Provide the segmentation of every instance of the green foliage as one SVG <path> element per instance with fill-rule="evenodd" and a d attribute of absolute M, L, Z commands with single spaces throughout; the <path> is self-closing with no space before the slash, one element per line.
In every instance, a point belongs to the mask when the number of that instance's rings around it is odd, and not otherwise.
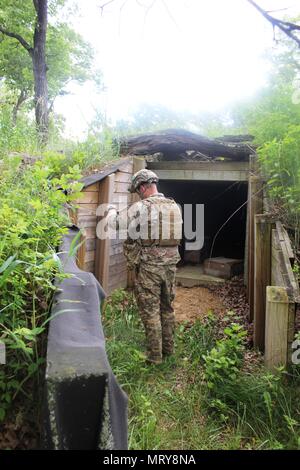
<path fill-rule="evenodd" d="M 12 112 L 12 108 L 9 104 L 1 105 L 0 103 L 0 158 L 10 152 L 25 152 L 36 153 L 37 149 L 36 134 L 35 126 L 29 118 L 25 114 L 20 114 L 17 126 L 13 126 Z"/>
<path fill-rule="evenodd" d="M 270 142 L 266 142 L 259 150 L 260 161 L 266 176 L 267 180 L 269 194 L 285 211 L 285 222 L 290 226 L 294 227 L 296 232 L 296 247 L 299 243 L 300 223 L 300 125 L 290 125 L 284 136 L 281 140 L 274 139 Z"/>
<path fill-rule="evenodd" d="M 0 197 L 0 286 L 1 290 L 0 305 L 0 340 L 6 344 L 7 355 L 7 365 L 1 366 L 0 377 L 0 387 L 3 392 L 0 396 L 0 417 L 2 421 L 20 393 L 28 397 L 27 384 L 39 380 L 39 372 L 44 363 L 44 358 L 41 352 L 42 343 L 39 339 L 45 330 L 49 311 L 55 289 L 53 282 L 54 277 L 64 278 L 63 270 L 56 251 L 66 230 L 67 217 L 62 208 L 64 204 L 77 198 L 82 185 L 78 181 L 80 175 L 78 166 L 68 167 L 66 171 L 62 155 L 47 155 L 43 160 L 39 160 L 32 166 L 24 167 L 19 157 L 4 158 L 1 162 L 0 181 L 2 191 Z"/>
<path fill-rule="evenodd" d="M 65 0 L 48 0 L 48 23 L 46 43 L 46 57 L 49 107 L 51 113 L 55 98 L 59 95 L 63 95 L 68 93 L 67 85 L 71 82 L 76 82 L 80 84 L 88 80 L 93 80 L 98 86 L 102 85 L 102 76 L 100 72 L 93 69 L 93 54 L 92 47 L 73 29 L 65 22 L 61 21 L 59 13 L 64 5 L 69 3 Z M 5 103 L 11 107 L 11 113 L 15 113 L 14 120 L 16 120 L 16 115 L 21 107 L 27 112 L 34 107 L 34 80 L 32 59 L 27 51 L 17 39 L 1 34 L 0 63 L 0 76 L 7 89 Z M 36 14 L 32 0 L 25 0 L 19 5 L 10 0 L 4 0 L 0 8 L 0 25 L 6 30 L 19 35 L 26 40 L 29 46 L 33 47 L 34 30 L 36 23 Z M 11 126 L 16 126 L 14 121 Z"/>
<path fill-rule="evenodd" d="M 193 325 L 181 324 L 177 326 L 175 355 L 170 357 L 160 366 L 145 365 L 144 334 L 132 294 L 122 290 L 116 290 L 112 295 L 103 311 L 103 321 L 107 342 L 106 346 L 112 368 L 122 386 L 129 396 L 129 435 L 130 449 L 297 449 L 300 441 L 299 374 L 299 367 L 288 374 L 281 369 L 273 373 L 267 372 L 257 361 L 252 364 L 247 362 L 251 357 L 244 347 L 245 332 L 240 325 L 234 323 L 225 329 L 221 338 L 219 337 L 218 318 L 211 313 L 201 321 L 197 321 Z"/>
<path fill-rule="evenodd" d="M 299 86 L 299 68 L 300 58 L 299 49 L 292 44 L 285 41 L 278 49 L 267 57 L 271 67 L 268 83 L 251 101 L 244 103 L 238 103 L 231 111 L 232 122 L 237 133 L 249 133 L 255 136 L 255 143 L 258 147 L 258 153 L 262 169 L 266 179 L 268 193 L 274 204 L 273 210 L 280 219 L 291 229 L 295 231 L 295 246 L 299 247 L 300 231 L 299 219 L 300 215 L 300 166 L 299 149 L 300 130 L 299 126 L 300 118 L 300 104 L 295 103 L 294 94 L 300 92 L 295 87 Z"/>
<path fill-rule="evenodd" d="M 238 371 L 242 364 L 244 347 L 243 343 L 247 332 L 239 325 L 234 323 L 232 325 L 224 330 L 225 338 L 217 341 L 216 346 L 206 355 L 202 355 L 205 363 L 204 369 L 208 387 L 211 388 L 216 388 L 221 387 L 224 381 L 236 381 Z"/>

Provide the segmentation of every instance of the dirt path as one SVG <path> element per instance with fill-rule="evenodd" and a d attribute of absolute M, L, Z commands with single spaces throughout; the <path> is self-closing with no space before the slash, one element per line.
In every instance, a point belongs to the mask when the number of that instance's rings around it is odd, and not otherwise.
<path fill-rule="evenodd" d="M 174 306 L 176 318 L 176 322 L 180 323 L 185 321 L 192 322 L 206 315 L 211 311 L 221 316 L 227 309 L 217 294 L 204 287 L 197 287 L 187 288 L 178 286 L 176 289 L 176 295 L 174 303 Z"/>

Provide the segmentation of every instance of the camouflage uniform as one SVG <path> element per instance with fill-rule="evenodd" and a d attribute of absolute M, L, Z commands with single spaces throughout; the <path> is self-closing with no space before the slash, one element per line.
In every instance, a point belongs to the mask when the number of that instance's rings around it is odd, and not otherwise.
<path fill-rule="evenodd" d="M 174 345 L 174 340 L 175 316 L 172 304 L 175 294 L 174 290 L 176 269 L 176 264 L 179 260 L 178 250 L 176 246 L 173 247 L 144 247 L 141 256 L 141 261 L 137 270 L 137 274 L 135 286 L 135 293 L 140 315 L 145 329 L 146 335 L 147 354 L 150 362 L 161 362 L 162 355 L 168 355 L 173 353 Z"/>
<path fill-rule="evenodd" d="M 159 246 L 154 242 L 149 246 L 143 246 L 140 239 L 134 240 L 128 238 L 124 244 L 124 253 L 127 259 L 128 269 L 134 269 L 136 275 L 134 290 L 140 315 L 144 326 L 146 335 L 147 357 L 150 363 L 161 363 L 163 355 L 169 355 L 173 353 L 174 345 L 175 314 L 172 305 L 175 294 L 174 289 L 175 283 L 176 265 L 180 258 L 178 250 L 178 246 Z M 140 201 L 134 204 L 136 211 L 139 212 L 150 200 L 158 202 L 166 200 L 163 194 L 158 193 L 148 198 Z"/>

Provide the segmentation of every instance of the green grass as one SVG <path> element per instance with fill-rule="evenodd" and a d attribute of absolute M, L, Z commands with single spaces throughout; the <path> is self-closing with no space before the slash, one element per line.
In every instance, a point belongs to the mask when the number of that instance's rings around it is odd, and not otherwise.
<path fill-rule="evenodd" d="M 230 363 L 229 359 L 237 348 L 245 354 L 240 328 L 227 329 L 222 339 L 218 336 L 218 320 L 212 313 L 204 321 L 195 323 L 192 327 L 182 324 L 176 329 L 176 353 L 158 366 L 146 365 L 144 359 L 145 354 L 144 333 L 132 295 L 122 290 L 117 290 L 107 303 L 103 316 L 103 322 L 107 340 L 107 349 L 111 366 L 120 384 L 129 397 L 129 448 L 134 449 L 248 449 L 299 448 L 300 436 L 299 376 L 288 377 L 285 371 L 280 371 L 275 375 L 268 372 L 257 361 L 245 367 L 245 361 L 238 362 L 238 369 L 233 376 L 227 372 L 223 376 L 219 374 L 214 375 L 214 367 L 219 371 L 219 359 L 226 355 L 226 363 Z M 209 356 L 214 347 L 218 352 L 209 363 L 209 370 L 205 358 Z M 209 388 L 207 377 L 209 371 L 209 381 L 214 381 L 214 386 Z M 240 335 L 237 342 L 235 334 Z"/>

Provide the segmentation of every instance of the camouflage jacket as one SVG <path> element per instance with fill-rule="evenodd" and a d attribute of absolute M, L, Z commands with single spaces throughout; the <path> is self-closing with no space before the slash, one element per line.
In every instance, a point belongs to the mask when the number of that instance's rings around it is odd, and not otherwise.
<path fill-rule="evenodd" d="M 129 234 L 124 243 L 124 254 L 127 260 L 128 265 L 130 269 L 136 267 L 141 263 L 145 263 L 149 265 L 156 266 L 170 264 L 176 265 L 180 259 L 178 250 L 178 246 L 158 246 L 155 243 L 150 246 L 143 246 L 141 240 L 138 236 L 136 238 L 132 237 L 129 229 Z M 118 229 L 127 223 L 127 227 L 135 227 L 136 214 L 140 214 L 148 205 L 149 199 L 152 197 L 166 199 L 162 193 L 158 193 L 144 200 L 139 201 L 133 204 L 128 211 L 110 211 L 108 217 L 108 223 L 110 227 L 114 226 Z M 122 219 L 126 216 L 126 222 Z"/>

